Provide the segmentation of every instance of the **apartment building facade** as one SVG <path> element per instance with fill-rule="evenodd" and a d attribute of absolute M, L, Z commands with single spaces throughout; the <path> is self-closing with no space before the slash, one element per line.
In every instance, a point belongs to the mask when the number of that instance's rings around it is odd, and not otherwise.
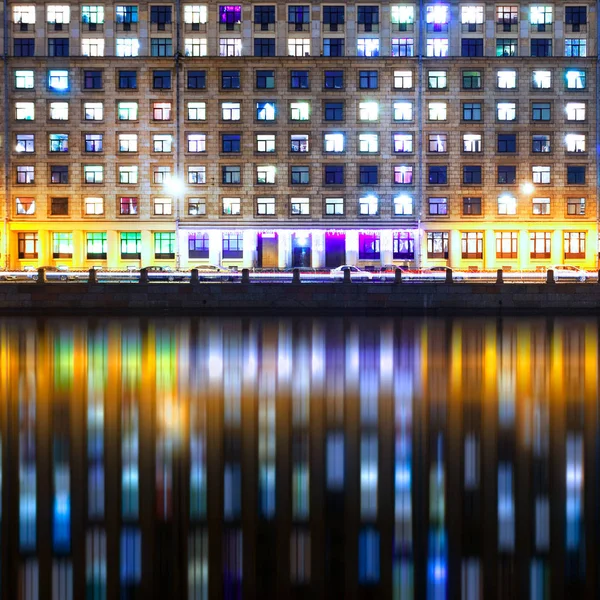
<path fill-rule="evenodd" d="M 411 266 L 446 265 L 456 268 L 533 268 L 565 263 L 596 269 L 598 252 L 597 169 L 597 3 L 457 3 L 287 4 L 153 3 L 83 4 L 8 3 L 4 12 L 4 188 L 2 244 L 3 262 L 10 268 L 47 264 L 117 268 L 158 264 L 188 268 L 206 263 L 268 268 L 296 266 L 333 267 L 346 263 L 369 267 L 392 263 Z"/>

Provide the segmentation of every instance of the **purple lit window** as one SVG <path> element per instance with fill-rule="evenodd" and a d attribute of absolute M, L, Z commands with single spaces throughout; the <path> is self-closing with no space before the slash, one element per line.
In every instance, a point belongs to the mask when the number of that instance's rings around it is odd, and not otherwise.
<path fill-rule="evenodd" d="M 241 5 L 227 5 L 223 6 L 219 6 L 219 23 L 234 25 L 233 24 L 241 22 L 241 13 L 242 9 Z"/>

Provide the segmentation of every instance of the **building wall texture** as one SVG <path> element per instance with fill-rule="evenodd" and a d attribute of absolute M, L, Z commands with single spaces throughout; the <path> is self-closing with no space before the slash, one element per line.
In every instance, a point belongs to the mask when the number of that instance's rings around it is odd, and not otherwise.
<path fill-rule="evenodd" d="M 5 4 L 4 9 L 4 182 L 2 248 L 4 265 L 11 268 L 56 264 L 76 267 L 163 264 L 191 267 L 207 263 L 252 267 L 335 266 L 345 262 L 368 267 L 394 263 L 413 266 L 446 265 L 456 268 L 542 268 L 562 262 L 595 269 L 598 253 L 597 174 L 597 3 L 496 4 L 447 2 L 435 4 L 186 4 Z"/>

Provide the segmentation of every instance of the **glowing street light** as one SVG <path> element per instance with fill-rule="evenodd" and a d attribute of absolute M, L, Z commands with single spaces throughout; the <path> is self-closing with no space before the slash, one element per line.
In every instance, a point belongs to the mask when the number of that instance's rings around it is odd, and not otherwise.
<path fill-rule="evenodd" d="M 530 195 L 534 192 L 535 188 L 533 184 L 529 182 L 525 182 L 521 187 L 522 192 L 525 194 Z"/>

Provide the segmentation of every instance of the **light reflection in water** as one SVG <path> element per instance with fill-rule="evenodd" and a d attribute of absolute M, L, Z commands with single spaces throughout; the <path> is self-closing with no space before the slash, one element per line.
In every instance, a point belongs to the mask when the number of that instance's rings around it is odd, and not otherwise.
<path fill-rule="evenodd" d="M 316 596 L 444 599 L 529 596 L 533 600 L 598 593 L 596 580 L 586 579 L 597 559 L 597 532 L 588 525 L 599 501 L 595 465 L 598 407 L 598 321 L 594 319 L 210 319 L 104 319 L 0 320 L 1 364 L 5 388 L 0 424 L 0 541 L 3 553 L 0 598 L 43 600 L 51 589 L 53 598 L 231 598 Z"/>

